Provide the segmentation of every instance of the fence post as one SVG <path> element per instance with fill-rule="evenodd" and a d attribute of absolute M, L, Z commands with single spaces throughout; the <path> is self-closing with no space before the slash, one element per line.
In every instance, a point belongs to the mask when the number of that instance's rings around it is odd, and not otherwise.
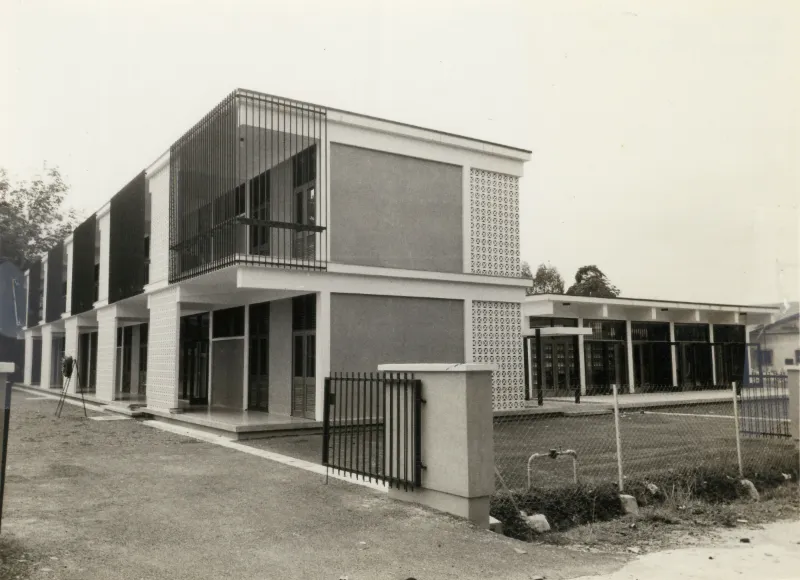
<path fill-rule="evenodd" d="M 618 387 L 616 384 L 612 384 L 613 398 L 613 405 L 616 443 L 616 449 L 618 473 L 618 487 L 621 494 L 624 490 L 624 479 L 622 453 L 621 434 L 620 430 L 618 396 Z"/>
<path fill-rule="evenodd" d="M 417 503 L 467 519 L 483 528 L 489 528 L 489 502 L 495 488 L 492 394 L 491 374 L 497 368 L 493 365 L 471 363 L 453 364 L 383 364 L 378 367 L 381 372 L 412 372 L 422 385 L 421 412 L 418 416 L 422 474 L 420 486 L 407 491 L 402 487 L 392 486 L 389 490 L 389 498 Z M 395 426 L 400 441 L 409 441 L 408 436 L 400 430 L 409 428 L 405 422 Z"/>
<path fill-rule="evenodd" d="M 739 475 L 740 479 L 744 477 L 743 470 L 743 465 L 741 448 L 740 429 L 740 422 L 738 404 L 737 381 L 732 381 L 732 392 L 734 415 L 737 456 Z"/>

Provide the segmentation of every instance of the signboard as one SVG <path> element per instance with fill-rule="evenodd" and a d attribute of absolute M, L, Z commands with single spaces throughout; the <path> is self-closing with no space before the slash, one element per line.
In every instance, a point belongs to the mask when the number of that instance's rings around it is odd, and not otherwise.
<path fill-rule="evenodd" d="M 9 428 L 10 405 L 12 388 L 10 382 L 6 380 L 7 374 L 0 372 L 0 402 L 2 402 L 2 413 L 0 413 L 0 432 L 2 435 L 2 446 L 0 462 L 0 525 L 2 521 L 2 513 L 6 467 L 7 447 Z"/>

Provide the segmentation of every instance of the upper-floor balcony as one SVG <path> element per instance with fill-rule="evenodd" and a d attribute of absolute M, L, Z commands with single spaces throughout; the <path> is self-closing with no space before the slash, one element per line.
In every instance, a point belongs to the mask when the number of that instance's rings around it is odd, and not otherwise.
<path fill-rule="evenodd" d="M 257 264 L 306 269 L 325 269 L 327 261 L 327 113 L 322 107 L 237 89 L 170 148 L 169 216 L 169 281 L 174 282 L 234 264 Z"/>

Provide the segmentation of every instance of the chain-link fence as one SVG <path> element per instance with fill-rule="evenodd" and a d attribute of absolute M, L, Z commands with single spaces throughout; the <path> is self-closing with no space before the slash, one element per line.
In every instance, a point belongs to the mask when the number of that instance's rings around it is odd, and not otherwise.
<path fill-rule="evenodd" d="M 609 395 L 591 397 L 578 404 L 547 401 L 545 406 L 495 418 L 494 437 L 497 491 L 502 493 L 565 488 L 576 482 L 586 484 L 614 484 L 623 490 L 630 485 L 690 480 L 698 474 L 735 478 L 797 478 L 799 461 L 796 444 L 789 435 L 789 407 L 785 376 L 752 376 L 749 383 L 725 389 L 683 391 L 673 387 L 650 387 L 643 393 L 630 394 L 627 387 L 613 386 Z"/>

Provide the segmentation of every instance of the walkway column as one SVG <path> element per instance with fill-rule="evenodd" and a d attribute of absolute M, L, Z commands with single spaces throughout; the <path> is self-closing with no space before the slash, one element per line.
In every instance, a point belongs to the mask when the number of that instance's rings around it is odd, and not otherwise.
<path fill-rule="evenodd" d="M 150 313 L 147 373 L 147 406 L 166 411 L 178 408 L 178 386 L 180 307 L 178 300 L 178 287 L 172 286 L 149 295 L 148 302 Z"/>
<path fill-rule="evenodd" d="M 587 391 L 586 378 L 586 371 L 585 356 L 584 339 L 584 335 L 578 335 L 578 351 L 579 373 L 581 395 L 585 396 Z M 583 318 L 579 318 L 577 323 L 579 328 L 583 328 Z"/>
<path fill-rule="evenodd" d="M 670 347 L 671 353 L 671 357 L 672 383 L 673 387 L 678 387 L 677 360 L 677 354 L 675 342 L 675 327 L 674 322 L 669 322 L 669 338 L 671 343 Z"/>
<path fill-rule="evenodd" d="M 711 344 L 711 354 L 712 382 L 714 386 L 717 386 L 716 353 L 714 343 L 715 342 L 714 331 L 714 325 L 711 323 L 709 323 L 709 340 Z"/>
<path fill-rule="evenodd" d="M 79 335 L 77 315 L 64 320 L 65 332 L 65 344 L 64 357 L 71 356 L 78 361 Z M 73 369 L 73 374 L 68 386 L 68 393 L 73 394 L 77 393 L 78 380 L 76 372 Z"/>
<path fill-rule="evenodd" d="M 329 376 L 331 371 L 330 366 L 331 309 L 331 295 L 329 291 L 321 291 L 316 294 L 316 329 L 315 333 L 316 353 L 316 379 L 315 420 L 322 421 L 324 410 L 324 392 L 325 378 Z"/>
<path fill-rule="evenodd" d="M 23 384 L 27 385 L 31 385 L 32 378 L 33 358 L 33 331 L 27 329 L 24 333 L 24 338 L 25 342 L 24 346 L 25 350 L 23 380 Z"/>
<path fill-rule="evenodd" d="M 628 383 L 629 393 L 634 394 L 635 390 L 634 364 L 632 338 L 632 324 L 629 318 L 626 322 L 626 339 L 627 365 Z"/>
<path fill-rule="evenodd" d="M 421 460 L 423 465 L 421 486 L 412 492 L 394 487 L 389 490 L 389 498 L 417 503 L 467 519 L 483 528 L 489 528 L 489 502 L 495 489 L 492 396 L 492 372 L 496 370 L 495 364 L 448 363 L 444 364 L 385 364 L 378 367 L 380 372 L 412 372 L 422 383 L 422 398 L 425 402 L 421 414 Z M 410 435 L 403 432 L 407 425 L 403 422 L 395 422 L 396 441 L 410 441 Z M 386 396 L 391 395 L 393 384 L 388 382 Z"/>
<path fill-rule="evenodd" d="M 52 364 L 52 326 L 49 324 L 45 324 L 42 328 L 42 348 L 41 367 L 40 388 L 50 388 L 51 384 Z"/>
<path fill-rule="evenodd" d="M 117 349 L 117 319 L 116 306 L 103 307 L 96 310 L 98 324 L 97 345 L 97 360 L 96 397 L 103 401 L 113 402 L 116 391 L 117 369 L 116 359 Z"/>

